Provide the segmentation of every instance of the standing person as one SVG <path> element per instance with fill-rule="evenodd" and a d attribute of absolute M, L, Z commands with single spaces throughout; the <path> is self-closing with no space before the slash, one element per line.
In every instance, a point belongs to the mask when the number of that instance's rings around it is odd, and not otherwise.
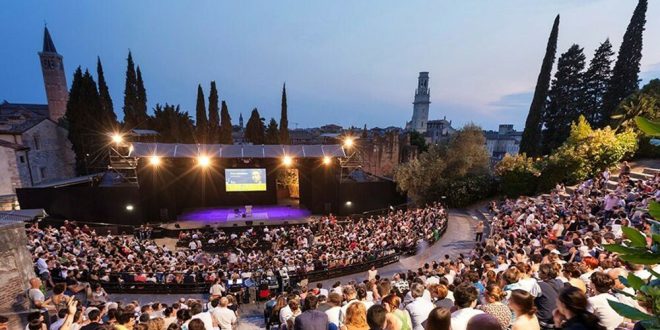
<path fill-rule="evenodd" d="M 227 308 L 229 301 L 226 297 L 222 297 L 219 301 L 219 306 L 211 311 L 211 313 L 218 325 L 221 330 L 232 330 L 237 322 L 237 318 L 235 312 Z"/>
<path fill-rule="evenodd" d="M 216 278 L 213 285 L 211 287 L 209 291 L 210 295 L 210 300 L 218 299 L 219 298 L 226 292 L 226 288 L 224 287 L 223 282 L 221 278 Z"/>
<path fill-rule="evenodd" d="M 316 309 L 318 305 L 318 300 L 316 296 L 312 295 L 308 295 L 305 299 L 303 303 L 303 307 L 304 311 L 300 315 L 295 318 L 294 325 L 294 330 L 324 330 L 328 329 L 329 322 L 327 314 Z"/>
<path fill-rule="evenodd" d="M 563 289 L 558 296 L 557 305 L 557 309 L 553 312 L 553 316 L 555 327 L 559 329 L 572 330 L 605 330 L 606 328 L 600 324 L 599 318 L 588 311 L 588 301 L 586 295 L 578 288 L 570 286 Z"/>
<path fill-rule="evenodd" d="M 534 304 L 534 297 L 529 292 L 520 289 L 512 290 L 509 300 L 509 306 L 516 316 L 516 318 L 512 326 L 512 330 L 540 330 L 540 325 L 536 316 L 536 308 Z"/>
<path fill-rule="evenodd" d="M 375 265 L 372 265 L 368 271 L 368 278 L 367 276 L 368 281 L 371 281 L 375 279 L 378 274 L 378 270 L 376 269 Z"/>
<path fill-rule="evenodd" d="M 451 320 L 452 330 L 466 330 L 467 324 L 472 317 L 476 315 L 483 314 L 484 312 L 474 308 L 477 303 L 478 293 L 476 288 L 470 283 L 465 283 L 456 287 L 454 293 L 455 305 L 458 309 L 451 314 Z"/>
<path fill-rule="evenodd" d="M 407 305 L 406 305 L 405 309 L 409 314 L 412 322 L 413 330 L 424 330 L 424 326 L 421 324 L 427 319 L 429 314 L 435 307 L 433 303 L 430 300 L 423 297 L 425 288 L 422 284 L 418 283 L 414 283 L 411 287 L 410 291 L 413 301 Z"/>
<path fill-rule="evenodd" d="M 484 228 L 485 226 L 483 221 L 479 221 L 476 226 L 475 231 L 476 234 L 475 241 L 480 243 L 483 237 Z"/>

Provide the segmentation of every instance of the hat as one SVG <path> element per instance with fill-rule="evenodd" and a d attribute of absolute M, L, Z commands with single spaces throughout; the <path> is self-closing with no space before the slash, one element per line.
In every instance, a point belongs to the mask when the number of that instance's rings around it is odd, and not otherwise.
<path fill-rule="evenodd" d="M 561 255 L 560 251 L 556 250 L 558 249 L 554 249 L 549 252 L 552 254 L 554 254 Z"/>

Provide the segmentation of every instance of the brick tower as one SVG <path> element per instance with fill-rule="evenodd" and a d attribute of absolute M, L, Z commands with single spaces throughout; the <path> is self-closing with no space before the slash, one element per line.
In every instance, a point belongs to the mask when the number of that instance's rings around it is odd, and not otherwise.
<path fill-rule="evenodd" d="M 49 114 L 49 118 L 56 122 L 65 114 L 68 97 L 68 92 L 63 63 L 63 56 L 57 53 L 57 52 L 47 27 L 44 28 L 43 50 L 39 54 L 44 81 L 46 92 Z"/>

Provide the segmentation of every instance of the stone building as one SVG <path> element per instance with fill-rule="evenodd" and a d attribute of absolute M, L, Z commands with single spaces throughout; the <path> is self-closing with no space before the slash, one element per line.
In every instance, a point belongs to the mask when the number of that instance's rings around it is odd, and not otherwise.
<path fill-rule="evenodd" d="M 362 168 L 367 172 L 376 176 L 393 177 L 394 171 L 400 162 L 401 158 L 400 143 L 400 139 L 399 132 L 391 131 L 381 135 L 377 135 L 367 138 L 361 138 L 358 142 L 362 155 Z"/>
<path fill-rule="evenodd" d="M 445 118 L 437 120 L 429 120 L 430 95 L 429 80 L 429 72 L 419 72 L 418 85 L 415 91 L 413 106 L 413 113 L 411 121 L 406 123 L 406 131 L 415 131 L 424 135 L 426 142 L 432 144 L 436 144 L 447 140 L 457 131 L 451 126 L 451 122 Z"/>
<path fill-rule="evenodd" d="M 520 143 L 522 139 L 522 132 L 518 131 L 515 131 L 512 124 L 499 125 L 498 131 L 486 131 L 484 132 L 486 139 L 486 147 L 490 156 L 493 161 L 500 161 L 506 154 L 517 155 L 519 151 Z"/>
<path fill-rule="evenodd" d="M 44 29 L 44 37 L 43 48 L 39 54 L 48 104 L 22 104 L 3 101 L 0 105 L 0 172 L 4 174 L 0 176 L 0 210 L 18 208 L 15 192 L 16 188 L 35 186 L 46 182 L 64 179 L 74 176 L 75 156 L 71 148 L 67 130 L 58 125 L 58 121 L 65 113 L 68 94 L 63 63 L 63 57 L 57 53 L 48 29 Z"/>

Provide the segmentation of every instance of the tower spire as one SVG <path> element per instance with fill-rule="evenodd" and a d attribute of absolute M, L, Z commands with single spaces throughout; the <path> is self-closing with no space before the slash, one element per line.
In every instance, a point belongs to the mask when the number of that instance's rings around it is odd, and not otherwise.
<path fill-rule="evenodd" d="M 48 29 L 47 26 L 44 26 L 43 51 L 42 49 L 43 54 L 44 53 L 57 53 L 56 49 L 51 37 Z"/>

